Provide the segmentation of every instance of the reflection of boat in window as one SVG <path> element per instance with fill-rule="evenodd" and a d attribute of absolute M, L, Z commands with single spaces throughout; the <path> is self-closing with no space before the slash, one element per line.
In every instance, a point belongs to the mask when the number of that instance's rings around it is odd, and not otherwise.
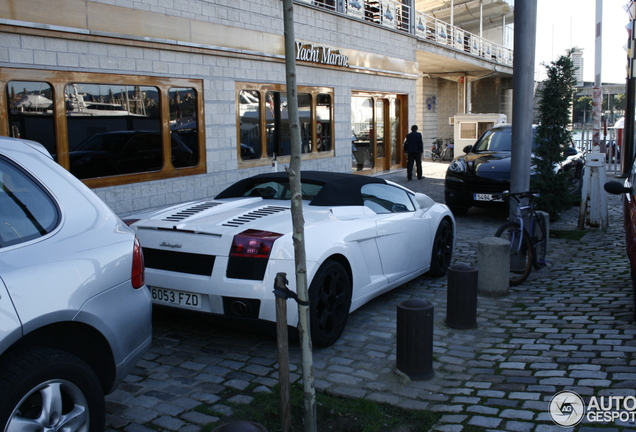
<path fill-rule="evenodd" d="M 53 101 L 44 96 L 37 94 L 29 94 L 25 92 L 21 97 L 14 105 L 15 109 L 21 112 L 27 111 L 28 112 L 43 112 L 52 108 Z"/>
<path fill-rule="evenodd" d="M 108 96 L 111 102 L 107 102 L 100 100 L 90 100 L 94 97 L 79 92 L 76 84 L 66 85 L 66 112 L 68 116 L 146 116 L 145 104 L 141 102 L 141 93 L 139 87 L 135 86 L 132 98 L 127 91 L 121 91 L 119 100 L 116 99 L 112 93 Z"/>

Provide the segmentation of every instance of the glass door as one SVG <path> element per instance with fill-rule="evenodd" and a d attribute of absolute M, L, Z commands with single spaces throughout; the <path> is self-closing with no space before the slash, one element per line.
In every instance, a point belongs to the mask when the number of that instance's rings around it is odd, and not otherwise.
<path fill-rule="evenodd" d="M 387 138 L 391 138 L 385 135 L 385 116 L 388 112 L 388 110 L 384 108 L 388 107 L 388 99 L 377 99 L 375 103 L 375 120 L 374 135 L 376 143 L 376 157 L 375 164 L 376 170 L 380 171 L 389 169 L 390 153 L 387 149 Z"/>
<path fill-rule="evenodd" d="M 352 172 L 377 172 L 399 167 L 403 162 L 401 140 L 405 136 L 402 127 L 404 111 L 401 107 L 406 106 L 404 102 L 408 96 L 404 95 L 378 94 L 353 94 L 351 101 L 351 108 Z"/>
<path fill-rule="evenodd" d="M 403 158 L 402 144 L 400 140 L 401 128 L 400 119 L 401 111 L 400 113 L 401 102 L 400 98 L 390 99 L 389 114 L 389 119 L 391 127 L 390 129 L 391 139 L 391 167 L 397 167 L 401 165 Z"/>
<path fill-rule="evenodd" d="M 375 157 L 374 106 L 373 98 L 361 96 L 353 96 L 351 105 L 352 115 L 352 170 L 355 172 L 373 172 L 375 169 Z"/>

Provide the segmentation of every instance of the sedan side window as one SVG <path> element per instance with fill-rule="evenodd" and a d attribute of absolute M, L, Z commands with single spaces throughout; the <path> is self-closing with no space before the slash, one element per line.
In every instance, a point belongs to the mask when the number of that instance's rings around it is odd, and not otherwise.
<path fill-rule="evenodd" d="M 385 184 L 376 183 L 364 185 L 361 190 L 364 204 L 378 214 L 385 213 L 389 213 L 410 212 L 415 211 L 415 207 L 412 201 L 409 197 L 406 191 L 397 187 Z"/>
<path fill-rule="evenodd" d="M 50 233 L 58 224 L 59 220 L 59 213 L 57 207 L 51 198 L 32 178 L 5 159 L 0 158 L 0 248 L 28 241 Z"/>

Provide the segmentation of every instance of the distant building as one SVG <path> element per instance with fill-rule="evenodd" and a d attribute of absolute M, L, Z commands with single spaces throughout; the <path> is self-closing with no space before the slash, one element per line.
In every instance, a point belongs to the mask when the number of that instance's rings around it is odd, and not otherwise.
<path fill-rule="evenodd" d="M 583 75 L 584 67 L 583 48 L 574 48 L 571 55 L 572 59 L 575 69 L 575 76 L 577 80 L 576 87 L 582 87 L 584 84 Z"/>

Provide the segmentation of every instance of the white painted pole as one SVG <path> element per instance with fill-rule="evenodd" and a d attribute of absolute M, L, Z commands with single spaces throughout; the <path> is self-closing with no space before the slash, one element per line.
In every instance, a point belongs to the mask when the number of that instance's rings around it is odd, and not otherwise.
<path fill-rule="evenodd" d="M 480 0 L 480 11 L 479 15 L 480 31 L 479 29 L 480 35 L 479 33 L 480 38 L 483 38 L 483 0 Z"/>
<path fill-rule="evenodd" d="M 601 71 L 602 49 L 602 0 L 596 0 L 595 51 L 595 79 L 593 91 L 593 149 L 600 150 L 601 110 L 602 112 L 602 90 Z"/>

